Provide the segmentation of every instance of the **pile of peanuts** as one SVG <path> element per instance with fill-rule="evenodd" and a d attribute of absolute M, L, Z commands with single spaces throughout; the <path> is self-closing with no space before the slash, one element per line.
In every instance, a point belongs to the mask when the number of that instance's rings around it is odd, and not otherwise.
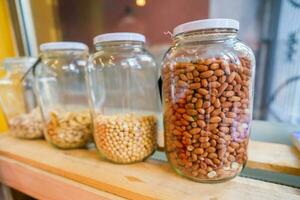
<path fill-rule="evenodd" d="M 251 84 L 252 68 L 250 59 L 246 57 L 241 57 L 237 60 L 233 60 L 220 57 L 211 57 L 213 58 L 201 59 L 194 62 L 179 62 L 173 65 L 168 64 L 163 67 L 163 84 L 165 109 L 164 112 L 164 119 L 167 155 L 169 160 L 173 167 L 179 171 L 185 176 L 192 179 L 201 181 L 210 180 L 218 180 L 231 178 L 238 174 L 242 169 L 247 159 L 247 148 L 250 128 L 251 114 L 249 110 L 251 105 L 251 92 L 252 88 Z"/>
<path fill-rule="evenodd" d="M 144 116 L 140 116 L 133 114 L 120 114 L 109 116 L 99 115 L 95 118 L 94 129 L 94 139 L 98 149 L 103 156 L 109 160 L 116 163 L 132 163 L 144 160 L 151 155 L 154 151 L 156 147 L 157 121 L 156 117 L 151 115 Z"/>
<path fill-rule="evenodd" d="M 91 120 L 90 115 L 88 111 L 62 112 L 56 112 L 54 111 L 50 113 L 50 119 L 47 125 L 47 130 L 45 135 L 47 140 L 52 144 L 57 147 L 66 149 L 75 148 L 81 148 L 86 146 L 88 142 L 92 139 Z"/>
<path fill-rule="evenodd" d="M 14 136 L 19 138 L 28 139 L 38 139 L 43 138 L 43 124 L 40 113 L 37 107 L 30 112 L 31 113 L 23 114 L 19 115 L 10 119 L 9 121 L 10 133 Z"/>

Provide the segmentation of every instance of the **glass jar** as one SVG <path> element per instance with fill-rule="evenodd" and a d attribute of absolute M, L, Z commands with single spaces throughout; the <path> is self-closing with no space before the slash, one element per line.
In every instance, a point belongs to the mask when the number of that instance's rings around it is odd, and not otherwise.
<path fill-rule="evenodd" d="M 36 60 L 36 58 L 28 57 L 11 58 L 5 59 L 4 64 L 5 71 L 3 75 L 0 80 L 0 102 L 9 126 L 10 132 L 13 136 L 20 138 L 27 139 L 37 139 L 43 137 L 43 125 L 39 108 L 38 109 L 33 85 L 34 83 L 33 76 L 31 72 L 27 74 L 26 73 L 34 63 Z"/>
<path fill-rule="evenodd" d="M 252 50 L 237 38 L 237 34 L 239 27 L 239 22 L 228 19 L 210 19 L 191 22 L 177 26 L 174 30 L 173 45 L 164 56 L 162 74 L 163 79 L 164 123 L 166 152 L 169 161 L 176 172 L 190 179 L 201 182 L 218 182 L 231 179 L 241 172 L 247 160 L 247 149 L 252 116 L 253 89 L 255 65 L 255 60 Z"/>
<path fill-rule="evenodd" d="M 88 74 L 88 82 L 90 90 L 90 100 L 92 111 L 94 132 L 93 132 L 95 143 L 101 155 L 110 161 L 117 163 L 132 163 L 142 161 L 151 155 L 154 151 L 156 147 L 156 143 L 158 123 L 158 119 L 161 106 L 157 84 L 159 71 L 152 56 L 144 49 L 145 36 L 135 33 L 111 33 L 100 35 L 94 38 L 94 42 L 97 51 L 91 57 Z"/>
<path fill-rule="evenodd" d="M 35 72 L 36 87 L 38 92 L 38 98 L 45 124 L 45 136 L 47 141 L 54 146 L 62 149 L 81 148 L 86 147 L 92 136 L 90 115 L 88 107 L 88 96 L 85 81 L 85 69 L 87 65 L 88 55 L 88 48 L 84 43 L 70 42 L 54 42 L 42 44 L 40 47 L 42 62 L 36 67 Z"/>

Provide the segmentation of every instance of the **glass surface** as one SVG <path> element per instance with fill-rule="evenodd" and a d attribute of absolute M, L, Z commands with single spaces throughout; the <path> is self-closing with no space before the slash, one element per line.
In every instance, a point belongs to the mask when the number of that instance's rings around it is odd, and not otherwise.
<path fill-rule="evenodd" d="M 252 115 L 253 90 L 255 62 L 254 56 L 251 49 L 237 39 L 236 30 L 228 29 L 203 30 L 180 34 L 174 38 L 174 43 L 163 59 L 162 74 L 163 81 L 164 125 L 166 152 L 169 161 L 176 172 L 193 180 L 205 182 L 217 182 L 227 180 L 236 176 L 243 168 L 247 160 L 247 149 L 249 138 Z"/>
<path fill-rule="evenodd" d="M 11 134 L 17 137 L 27 139 L 35 139 L 43 137 L 43 131 L 42 122 L 39 108 L 38 108 L 36 100 L 34 86 L 34 82 L 32 73 L 28 73 L 25 78 L 25 74 L 33 64 L 36 60 L 35 58 L 23 57 L 19 58 L 9 58 L 4 61 L 4 65 L 6 72 L 4 76 L 0 80 L 0 92 L 1 96 L 0 98 L 1 106 L 4 111 L 6 118 L 8 122 Z"/>
<path fill-rule="evenodd" d="M 88 80 L 90 91 L 90 100 L 93 114 L 94 128 L 94 138 L 97 146 L 101 154 L 108 159 L 114 162 L 121 163 L 129 163 L 141 161 L 150 156 L 156 147 L 156 143 L 158 120 L 160 116 L 160 102 L 159 91 L 157 85 L 159 70 L 155 63 L 153 58 L 144 48 L 143 43 L 139 42 L 121 41 L 117 42 L 108 42 L 98 43 L 96 46 L 97 51 L 91 57 L 88 74 Z"/>
<path fill-rule="evenodd" d="M 84 79 L 84 74 L 87 63 L 88 55 L 88 51 L 76 50 L 48 50 L 41 53 L 42 63 L 38 65 L 35 71 L 36 85 L 38 92 L 39 101 L 41 108 L 46 128 L 45 129 L 45 136 L 48 141 L 55 146 L 61 148 L 76 148 L 85 147 L 87 143 L 91 140 L 91 129 L 90 116 L 88 106 L 88 100 L 86 87 Z"/>

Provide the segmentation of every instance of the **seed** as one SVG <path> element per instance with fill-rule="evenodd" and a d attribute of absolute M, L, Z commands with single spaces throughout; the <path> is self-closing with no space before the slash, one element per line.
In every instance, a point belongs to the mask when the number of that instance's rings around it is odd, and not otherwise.
<path fill-rule="evenodd" d="M 213 116 L 210 120 L 210 123 L 217 123 L 221 121 L 222 119 L 220 117 L 216 116 L 214 118 Z"/>
<path fill-rule="evenodd" d="M 190 84 L 189 88 L 192 89 L 197 89 L 201 87 L 201 84 L 199 83 L 194 83 Z"/>
<path fill-rule="evenodd" d="M 194 151 L 195 154 L 203 154 L 204 152 L 203 148 L 196 148 Z"/>
<path fill-rule="evenodd" d="M 214 71 L 212 70 L 207 70 L 207 71 L 200 73 L 200 78 L 208 78 L 214 74 Z"/>
<path fill-rule="evenodd" d="M 201 88 L 197 90 L 198 92 L 199 93 L 203 95 L 207 95 L 209 93 L 208 90 L 204 89 L 205 88 Z"/>
<path fill-rule="evenodd" d="M 213 178 L 218 174 L 214 171 L 209 172 L 207 175 L 209 178 Z"/>
<path fill-rule="evenodd" d="M 195 134 L 197 134 L 201 132 L 201 129 L 199 128 L 193 128 L 195 129 L 191 129 L 189 132 L 194 135 Z"/>
<path fill-rule="evenodd" d="M 220 76 L 224 75 L 225 72 L 223 70 L 219 69 L 217 71 L 216 69 L 214 73 L 216 76 Z"/>

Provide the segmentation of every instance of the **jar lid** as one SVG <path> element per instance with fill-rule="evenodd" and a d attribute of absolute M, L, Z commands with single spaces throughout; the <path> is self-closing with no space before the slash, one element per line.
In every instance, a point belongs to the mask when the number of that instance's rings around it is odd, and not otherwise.
<path fill-rule="evenodd" d="M 136 41 L 145 42 L 145 36 L 141 34 L 137 33 L 129 32 L 115 32 L 117 33 L 112 33 L 102 34 L 95 37 L 94 38 L 94 44 L 96 44 L 100 42 L 117 41 Z"/>
<path fill-rule="evenodd" d="M 77 42 L 50 42 L 48 43 L 44 43 L 40 45 L 40 49 L 41 51 L 52 50 L 66 50 L 70 49 L 77 50 L 88 50 L 88 46 L 83 43 Z"/>
<path fill-rule="evenodd" d="M 239 30 L 239 23 L 238 21 L 233 19 L 228 19 L 218 18 L 216 19 L 212 19 L 198 20 L 189 22 L 179 25 L 178 26 L 174 28 L 173 33 L 175 35 L 186 32 L 198 30 L 213 29 L 222 28 L 226 28 Z"/>

